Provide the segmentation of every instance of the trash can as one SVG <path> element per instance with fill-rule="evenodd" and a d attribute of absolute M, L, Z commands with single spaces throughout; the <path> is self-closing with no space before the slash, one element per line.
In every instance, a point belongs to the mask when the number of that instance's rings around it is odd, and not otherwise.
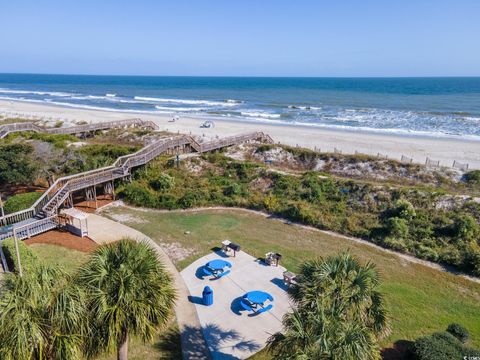
<path fill-rule="evenodd" d="M 213 303 L 213 291 L 209 286 L 205 286 L 202 295 L 204 305 L 209 306 L 211 306 Z"/>

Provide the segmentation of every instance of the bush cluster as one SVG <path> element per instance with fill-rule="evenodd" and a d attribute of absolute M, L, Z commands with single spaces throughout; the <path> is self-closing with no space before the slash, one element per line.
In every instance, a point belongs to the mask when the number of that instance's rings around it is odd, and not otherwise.
<path fill-rule="evenodd" d="M 453 323 L 448 326 L 447 331 L 434 333 L 431 335 L 419 338 L 413 344 L 410 349 L 411 357 L 416 360 L 440 360 L 463 359 L 466 357 L 476 357 L 480 356 L 480 351 L 464 345 L 467 340 L 469 335 L 467 330 L 460 324 Z"/>
<path fill-rule="evenodd" d="M 33 205 L 38 198 L 43 194 L 40 192 L 29 192 L 15 195 L 8 198 L 4 205 L 4 209 L 6 214 L 12 213 L 28 208 Z"/>
<path fill-rule="evenodd" d="M 32 269 L 37 265 L 38 259 L 31 249 L 22 241 L 18 241 L 18 245 L 21 261 L 22 269 L 25 271 Z M 15 245 L 14 239 L 10 238 L 1 242 L 2 249 L 6 258 L 7 263 L 11 271 L 17 272 L 19 270 L 18 265 L 16 254 Z"/>
<path fill-rule="evenodd" d="M 480 204 L 469 202 L 458 208 L 449 210 L 438 209 L 434 206 L 441 193 L 437 191 L 406 187 L 394 189 L 358 181 L 338 179 L 320 175 L 316 172 L 305 172 L 300 177 L 271 171 L 261 164 L 231 160 L 220 153 L 205 155 L 200 159 L 188 159 L 178 169 L 165 159 L 159 160 L 150 164 L 147 171 L 141 170 L 136 173 L 133 182 L 118 189 L 126 201 L 138 206 L 172 209 L 219 205 L 245 207 L 264 211 L 298 222 L 348 235 L 360 237 L 386 247 L 412 254 L 420 258 L 456 266 L 480 276 L 480 256 L 479 235 Z"/>

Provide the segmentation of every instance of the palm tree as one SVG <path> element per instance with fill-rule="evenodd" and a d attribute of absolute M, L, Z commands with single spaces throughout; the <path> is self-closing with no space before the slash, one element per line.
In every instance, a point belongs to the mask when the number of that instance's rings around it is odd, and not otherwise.
<path fill-rule="evenodd" d="M 4 283 L 0 300 L 0 358 L 8 360 L 12 359 L 80 359 L 83 349 L 83 340 L 86 334 L 88 326 L 85 321 L 85 298 L 82 289 L 74 284 L 71 277 L 59 269 L 38 264 L 22 277 L 15 275 L 8 275 Z"/>
<path fill-rule="evenodd" d="M 378 290 L 380 283 L 379 275 L 372 263 L 362 265 L 348 253 L 342 254 L 325 259 L 307 261 L 300 267 L 299 282 L 290 289 L 290 296 L 295 306 L 294 311 L 286 315 L 283 320 L 284 332 L 275 334 L 269 340 L 269 350 L 275 353 L 279 358 L 288 359 L 342 359 L 346 358 L 369 359 L 380 358 L 378 340 L 388 334 L 389 328 L 382 295 Z"/>
<path fill-rule="evenodd" d="M 92 255 L 90 259 L 79 273 L 79 278 L 87 292 L 89 313 L 94 336 L 89 338 L 88 355 L 93 356 L 104 350 L 108 352 L 117 350 L 117 358 L 123 360 L 128 358 L 128 341 L 130 336 L 138 336 L 144 341 L 151 341 L 159 328 L 167 322 L 171 314 L 175 300 L 175 291 L 172 284 L 172 279 L 166 271 L 154 249 L 146 242 L 138 242 L 127 238 L 112 244 L 99 247 Z"/>

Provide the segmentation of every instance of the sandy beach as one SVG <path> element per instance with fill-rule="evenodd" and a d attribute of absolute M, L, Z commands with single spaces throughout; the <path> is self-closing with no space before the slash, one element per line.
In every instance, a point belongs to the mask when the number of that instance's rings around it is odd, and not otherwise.
<path fill-rule="evenodd" d="M 173 116 L 148 114 L 132 112 L 131 113 L 70 108 L 25 102 L 0 100 L 0 117 L 19 117 L 33 119 L 47 119 L 51 122 L 63 121 L 65 127 L 77 121 L 97 122 L 137 117 L 147 120 L 151 120 L 158 124 L 161 130 L 191 134 L 212 138 L 217 136 L 221 137 L 251 131 L 262 131 L 268 133 L 275 141 L 289 145 L 320 149 L 322 151 L 334 152 L 334 148 L 346 154 L 352 154 L 356 152 L 372 155 L 382 154 L 394 159 L 400 160 L 402 155 L 412 158 L 414 162 L 424 163 L 427 157 L 433 160 L 439 160 L 441 166 L 452 166 L 454 161 L 469 164 L 469 169 L 480 169 L 480 141 L 468 140 L 453 138 L 441 138 L 400 135 L 394 135 L 356 131 L 344 131 L 307 127 L 222 120 L 214 120 L 215 127 L 207 129 L 199 127 L 206 119 L 182 117 L 176 122 L 170 122 Z"/>

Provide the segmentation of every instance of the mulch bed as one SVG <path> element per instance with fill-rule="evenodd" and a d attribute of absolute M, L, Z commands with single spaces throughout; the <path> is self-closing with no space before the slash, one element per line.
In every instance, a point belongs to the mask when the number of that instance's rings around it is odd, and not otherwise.
<path fill-rule="evenodd" d="M 91 239 L 87 237 L 81 237 L 74 235 L 68 231 L 56 230 L 52 230 L 45 233 L 36 236 L 31 238 L 24 241 L 27 245 L 32 244 L 48 244 L 62 246 L 71 249 L 77 250 L 83 252 L 89 253 L 95 250 L 99 245 Z"/>

